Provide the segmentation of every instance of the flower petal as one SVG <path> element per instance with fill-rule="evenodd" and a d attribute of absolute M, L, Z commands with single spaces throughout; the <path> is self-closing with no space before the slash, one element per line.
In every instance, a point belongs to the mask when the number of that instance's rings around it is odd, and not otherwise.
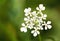
<path fill-rule="evenodd" d="M 47 30 L 47 27 L 45 25 L 45 30 Z"/>
<path fill-rule="evenodd" d="M 29 19 L 25 18 L 24 17 L 24 21 L 27 21 Z"/>
<path fill-rule="evenodd" d="M 33 36 L 36 37 L 37 35 L 36 31 L 34 34 L 33 32 Z"/>
<path fill-rule="evenodd" d="M 38 32 L 37 30 L 37 34 L 40 34 L 39 30 Z"/>
<path fill-rule="evenodd" d="M 29 13 L 31 10 L 30 6 L 28 9 Z"/>
<path fill-rule="evenodd" d="M 45 7 L 44 7 L 42 8 L 41 9 L 41 10 L 45 10 Z"/>
<path fill-rule="evenodd" d="M 36 10 L 39 10 L 38 6 L 37 8 L 36 6 Z"/>
<path fill-rule="evenodd" d="M 20 28 L 21 32 L 27 32 L 27 28 L 23 27 Z"/>
<path fill-rule="evenodd" d="M 48 21 L 47 24 L 51 24 L 51 21 Z"/>
<path fill-rule="evenodd" d="M 51 29 L 53 27 L 50 25 L 48 25 L 48 29 Z"/>
<path fill-rule="evenodd" d="M 43 8 L 43 4 L 40 4 L 39 7 L 41 10 Z"/>
<path fill-rule="evenodd" d="M 45 14 L 42 16 L 46 18 L 48 16 Z"/>
<path fill-rule="evenodd" d="M 34 33 L 36 31 L 32 30 L 31 33 Z"/>
<path fill-rule="evenodd" d="M 30 15 L 26 13 L 25 16 L 26 16 Z"/>
<path fill-rule="evenodd" d="M 24 22 L 23 24 L 22 22 L 22 26 L 25 26 Z"/>
<path fill-rule="evenodd" d="M 42 26 L 41 28 L 40 26 L 40 30 L 43 30 Z"/>

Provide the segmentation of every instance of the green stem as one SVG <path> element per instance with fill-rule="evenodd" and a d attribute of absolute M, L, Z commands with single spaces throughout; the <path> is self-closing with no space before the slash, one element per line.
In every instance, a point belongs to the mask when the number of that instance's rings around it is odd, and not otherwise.
<path fill-rule="evenodd" d="M 41 41 L 41 35 L 38 36 L 39 40 L 40 41 Z"/>

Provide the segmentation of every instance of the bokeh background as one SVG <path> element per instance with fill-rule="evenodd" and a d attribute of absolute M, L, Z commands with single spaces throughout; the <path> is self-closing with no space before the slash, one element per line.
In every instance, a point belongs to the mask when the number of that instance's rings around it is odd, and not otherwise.
<path fill-rule="evenodd" d="M 60 41 L 60 0 L 0 0 L 0 41 Z M 44 4 L 44 5 L 46 8 L 46 10 L 42 12 L 45 13 L 48 15 L 47 20 L 51 20 L 52 22 L 52 26 L 54 27 L 50 30 L 44 31 L 39 31 L 42 33 L 36 37 L 33 37 L 31 33 L 30 34 L 30 30 L 29 29 L 27 33 L 20 32 L 21 23 L 25 21 L 23 21 L 24 15 L 24 9 L 28 7 L 31 7 L 33 11 L 34 9 L 35 11 L 35 7 L 36 7 L 40 4 Z"/>

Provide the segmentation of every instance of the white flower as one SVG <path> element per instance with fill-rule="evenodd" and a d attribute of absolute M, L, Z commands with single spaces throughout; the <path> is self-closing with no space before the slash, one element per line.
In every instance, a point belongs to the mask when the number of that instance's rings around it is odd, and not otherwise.
<path fill-rule="evenodd" d="M 27 32 L 27 28 L 23 27 L 21 27 L 20 30 L 22 32 Z"/>
<path fill-rule="evenodd" d="M 28 21 L 28 18 L 24 18 L 24 21 Z"/>
<path fill-rule="evenodd" d="M 42 17 L 45 21 L 47 16 L 46 14 L 43 14 Z"/>
<path fill-rule="evenodd" d="M 40 3 L 39 7 L 35 7 L 37 8 L 35 9 L 39 11 L 31 11 L 31 8 L 26 8 L 24 11 L 25 15 L 24 19 L 24 23 L 20 24 L 23 26 L 20 28 L 21 32 L 27 32 L 27 29 L 33 30 L 31 32 L 35 38 L 39 33 L 40 35 L 40 32 L 38 31 L 43 30 L 44 30 L 45 27 L 45 30 L 50 29 L 52 28 L 51 23 L 51 21 L 47 21 L 47 24 L 45 20 L 46 20 L 47 16 L 46 14 L 43 14 L 42 10 L 45 10 L 45 8 L 42 3 L 41 5 Z"/>
<path fill-rule="evenodd" d="M 36 7 L 36 10 L 40 10 L 39 7 Z"/>
<path fill-rule="evenodd" d="M 39 7 L 41 10 L 45 10 L 45 6 L 44 8 L 43 4 L 40 4 Z"/>
<path fill-rule="evenodd" d="M 50 29 L 53 27 L 50 25 L 51 23 L 51 21 L 48 21 L 47 24 L 44 20 L 44 24 L 41 25 L 45 26 L 45 30 Z"/>
<path fill-rule="evenodd" d="M 51 24 L 51 21 L 48 21 L 47 24 Z"/>
<path fill-rule="evenodd" d="M 31 8 L 27 8 L 23 11 L 26 13 L 29 13 L 31 10 Z"/>
<path fill-rule="evenodd" d="M 25 26 L 24 22 L 23 24 L 22 22 L 22 26 Z"/>
<path fill-rule="evenodd" d="M 28 24 L 27 24 L 29 29 L 32 29 L 34 24 L 32 23 Z"/>
<path fill-rule="evenodd" d="M 25 12 L 25 16 L 28 16 L 31 11 L 31 8 L 27 8 L 23 11 Z"/>
<path fill-rule="evenodd" d="M 38 34 L 40 34 L 40 32 L 36 30 L 32 30 L 31 32 L 35 38 Z"/>
<path fill-rule="evenodd" d="M 39 7 L 36 7 L 36 10 L 45 10 L 45 8 L 42 3 L 41 5 L 40 3 Z"/>

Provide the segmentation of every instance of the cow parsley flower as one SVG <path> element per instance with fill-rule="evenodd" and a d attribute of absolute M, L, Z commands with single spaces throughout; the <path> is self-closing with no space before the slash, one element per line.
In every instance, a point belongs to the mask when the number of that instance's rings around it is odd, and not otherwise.
<path fill-rule="evenodd" d="M 47 17 L 47 15 L 45 13 L 44 15 L 42 11 L 46 10 L 44 9 L 46 8 L 42 5 L 44 4 L 39 4 L 39 7 L 36 7 L 36 11 L 31 11 L 31 8 L 30 7 L 25 9 L 24 11 L 25 15 L 24 19 L 24 23 L 20 24 L 23 26 L 20 28 L 21 32 L 25 32 L 25 34 L 28 30 L 29 28 L 31 31 L 31 35 L 32 33 L 35 38 L 39 33 L 40 35 L 40 30 L 45 30 L 43 29 L 47 30 L 52 28 L 51 23 L 51 21 L 46 21 L 48 22 L 45 21 Z"/>
<path fill-rule="evenodd" d="M 21 32 L 27 32 L 27 28 L 23 27 L 20 28 Z"/>
<path fill-rule="evenodd" d="M 45 30 L 50 29 L 53 27 L 50 25 L 51 23 L 51 21 L 47 21 L 47 24 L 44 20 L 44 23 L 41 25 L 45 26 Z"/>
<path fill-rule="evenodd" d="M 38 34 L 39 34 L 41 33 L 37 30 L 32 30 L 31 32 L 35 38 Z"/>
<path fill-rule="evenodd" d="M 42 3 L 41 5 L 40 3 L 39 7 L 36 7 L 36 10 L 45 10 L 45 8 Z"/>

